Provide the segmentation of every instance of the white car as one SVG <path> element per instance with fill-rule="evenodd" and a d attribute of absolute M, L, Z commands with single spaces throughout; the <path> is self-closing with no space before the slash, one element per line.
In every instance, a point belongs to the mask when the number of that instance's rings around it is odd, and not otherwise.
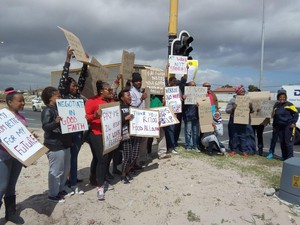
<path fill-rule="evenodd" d="M 32 101 L 32 104 L 39 102 L 41 102 L 42 101 L 40 97 L 36 97 L 30 101 Z"/>
<path fill-rule="evenodd" d="M 42 111 L 42 109 L 46 107 L 42 100 L 38 100 L 38 101 L 33 102 L 32 106 L 32 110 L 35 111 Z"/>

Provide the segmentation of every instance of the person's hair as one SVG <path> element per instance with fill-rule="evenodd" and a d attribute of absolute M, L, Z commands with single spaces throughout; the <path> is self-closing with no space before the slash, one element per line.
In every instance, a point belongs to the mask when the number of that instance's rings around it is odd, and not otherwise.
<path fill-rule="evenodd" d="M 121 98 L 126 94 L 124 93 L 129 92 L 129 89 L 127 88 L 122 89 L 119 93 L 118 96 L 119 101 L 123 101 L 122 100 Z"/>
<path fill-rule="evenodd" d="M 9 88 L 5 89 L 5 92 L 9 92 L 8 93 L 6 96 L 6 103 L 9 107 L 9 101 L 12 101 L 14 99 L 15 95 L 23 95 L 21 94 L 23 93 L 19 92 L 16 91 L 12 88 L 8 90 L 7 89 Z"/>
<path fill-rule="evenodd" d="M 45 105 L 47 105 L 50 103 L 50 99 L 53 95 L 55 91 L 56 92 L 59 90 L 51 86 L 49 86 L 45 88 L 42 92 L 41 97 Z"/>
<path fill-rule="evenodd" d="M 11 92 L 14 92 L 15 91 L 13 87 L 10 87 L 6 88 L 4 92 L 6 93 L 4 94 L 7 94 Z"/>
<path fill-rule="evenodd" d="M 169 79 L 169 83 L 175 80 L 176 82 L 177 78 L 175 77 L 170 77 Z"/>
<path fill-rule="evenodd" d="M 110 85 L 106 82 L 104 82 L 100 80 L 99 79 L 96 83 L 97 94 L 98 92 L 98 95 L 100 91 L 105 88 L 109 86 Z"/>

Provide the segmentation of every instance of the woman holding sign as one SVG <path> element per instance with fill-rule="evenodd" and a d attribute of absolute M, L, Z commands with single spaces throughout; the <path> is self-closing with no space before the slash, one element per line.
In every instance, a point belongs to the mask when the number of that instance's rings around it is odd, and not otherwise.
<path fill-rule="evenodd" d="M 71 77 L 70 78 L 69 73 L 70 61 L 74 50 L 69 47 L 67 49 L 67 54 L 65 63 L 63 69 L 62 76 L 60 80 L 59 87 L 58 87 L 60 94 L 63 99 L 80 99 L 81 97 L 80 93 L 81 93 L 84 87 L 87 76 L 88 75 L 87 70 L 87 65 L 83 64 L 79 78 L 78 83 Z M 72 134 L 71 160 L 71 166 L 69 178 L 69 184 L 71 188 L 75 194 L 84 194 L 84 191 L 77 186 L 77 182 L 79 182 L 82 180 L 78 180 L 77 176 L 78 160 L 78 155 L 81 147 L 82 131 L 73 133 Z M 86 57 L 89 58 L 87 54 L 86 53 Z"/>
<path fill-rule="evenodd" d="M 104 188 L 110 190 L 108 189 L 113 189 L 113 186 L 106 182 L 105 179 L 107 171 L 107 154 L 103 156 L 103 148 L 104 150 L 102 137 L 101 118 L 101 111 L 99 105 L 108 103 L 113 102 L 113 90 L 109 84 L 98 80 L 96 83 L 97 95 L 89 99 L 88 100 L 85 105 L 86 115 L 87 120 L 90 125 L 91 132 L 90 133 L 90 143 L 89 141 L 90 146 L 93 156 L 90 169 L 91 175 L 90 180 L 96 178 L 97 188 L 97 196 L 98 200 L 105 200 Z"/>
<path fill-rule="evenodd" d="M 16 197 L 15 192 L 16 188 L 16 184 L 22 168 L 22 164 L 16 159 L 11 156 L 1 144 L 0 146 L 0 207 L 1 209 L 3 195 L 4 196 L 5 210 L 5 219 L 14 223 L 19 224 L 23 224 L 24 220 L 20 216 L 16 214 Z M 16 118 L 26 126 L 27 124 L 25 117 L 18 113 L 21 110 L 23 110 L 25 103 L 22 93 L 16 92 L 13 88 L 5 89 L 6 97 L 6 101 L 8 108 L 16 117 Z"/>

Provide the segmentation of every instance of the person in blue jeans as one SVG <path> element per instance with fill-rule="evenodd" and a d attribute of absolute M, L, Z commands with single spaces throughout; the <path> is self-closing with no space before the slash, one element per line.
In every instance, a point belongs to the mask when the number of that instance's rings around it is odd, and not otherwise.
<path fill-rule="evenodd" d="M 183 105 L 183 120 L 185 125 L 184 129 L 185 137 L 185 147 L 187 151 L 191 151 L 200 152 L 199 147 L 199 122 L 198 107 L 195 103 L 194 105 Z M 187 85 L 188 86 L 196 86 L 196 84 L 194 81 L 190 81 Z M 187 98 L 185 97 L 187 96 L 183 95 L 183 99 Z"/>

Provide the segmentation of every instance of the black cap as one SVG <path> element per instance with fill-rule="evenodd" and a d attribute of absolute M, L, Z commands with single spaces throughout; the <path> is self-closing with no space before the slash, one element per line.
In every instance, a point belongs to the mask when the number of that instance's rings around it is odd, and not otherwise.
<path fill-rule="evenodd" d="M 135 82 L 142 81 L 142 77 L 141 77 L 140 73 L 135 72 L 135 73 L 132 74 L 132 82 Z"/>
<path fill-rule="evenodd" d="M 280 95 L 285 95 L 287 98 L 287 94 L 285 89 L 279 89 L 277 92 L 277 100 L 278 100 Z"/>

